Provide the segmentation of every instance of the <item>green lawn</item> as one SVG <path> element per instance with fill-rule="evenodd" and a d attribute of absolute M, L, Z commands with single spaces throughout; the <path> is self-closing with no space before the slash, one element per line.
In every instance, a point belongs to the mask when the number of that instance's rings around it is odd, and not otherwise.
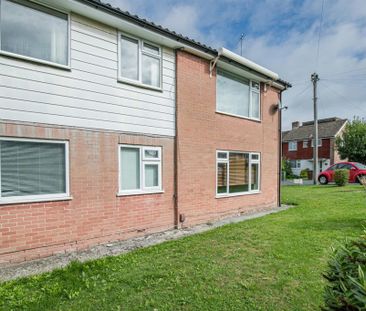
<path fill-rule="evenodd" d="M 296 207 L 280 213 L 232 225 L 228 225 L 205 233 L 147 248 L 116 257 L 107 258 L 82 264 L 75 263 L 64 269 L 34 277 L 17 280 L 0 285 L 0 309 L 49 310 L 249 310 L 317 310 L 322 303 L 323 287 L 322 273 L 330 254 L 330 247 L 349 238 L 358 236 L 361 232 L 366 213 L 366 196 L 361 186 L 356 185 L 339 188 L 335 186 L 307 187 L 293 186 L 283 188 L 283 202 L 297 205 Z"/>

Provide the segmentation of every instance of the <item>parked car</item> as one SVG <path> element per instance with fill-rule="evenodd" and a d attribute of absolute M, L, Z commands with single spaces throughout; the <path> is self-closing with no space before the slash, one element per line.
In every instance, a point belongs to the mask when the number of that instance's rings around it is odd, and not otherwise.
<path fill-rule="evenodd" d="M 358 177 L 365 176 L 366 176 L 366 165 L 360 163 L 354 162 L 340 162 L 342 163 L 338 163 L 331 166 L 326 170 L 322 172 L 318 175 L 318 180 L 320 184 L 324 185 L 328 183 L 329 182 L 333 182 L 334 180 L 334 171 L 338 169 L 345 169 L 349 170 L 349 181 L 350 183 L 359 182 L 359 181 Z"/>

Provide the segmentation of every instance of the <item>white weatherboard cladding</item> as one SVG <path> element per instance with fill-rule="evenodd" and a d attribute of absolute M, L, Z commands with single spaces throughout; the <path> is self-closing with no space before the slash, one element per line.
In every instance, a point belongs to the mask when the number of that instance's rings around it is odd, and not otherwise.
<path fill-rule="evenodd" d="M 163 47 L 162 92 L 117 82 L 118 71 L 117 30 L 80 16 L 71 14 L 71 71 L 42 65 L 0 55 L 0 119 L 7 120 L 31 122 L 129 132 L 171 136 L 175 136 L 175 58 L 173 49 Z"/>

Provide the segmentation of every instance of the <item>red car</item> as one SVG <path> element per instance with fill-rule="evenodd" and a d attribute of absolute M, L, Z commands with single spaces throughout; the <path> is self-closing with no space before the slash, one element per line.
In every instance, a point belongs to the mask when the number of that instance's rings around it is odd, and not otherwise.
<path fill-rule="evenodd" d="M 319 174 L 318 179 L 319 183 L 323 185 L 327 184 L 329 182 L 333 182 L 334 180 L 334 171 L 337 169 L 345 169 L 349 170 L 349 181 L 350 183 L 359 182 L 358 177 L 362 176 L 366 176 L 366 165 L 360 163 L 354 162 L 342 162 L 333 165 L 326 170 L 322 172 Z"/>

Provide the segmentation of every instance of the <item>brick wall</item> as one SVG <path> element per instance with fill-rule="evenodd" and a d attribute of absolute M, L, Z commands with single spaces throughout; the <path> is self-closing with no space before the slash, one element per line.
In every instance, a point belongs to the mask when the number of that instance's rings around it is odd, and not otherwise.
<path fill-rule="evenodd" d="M 283 151 L 283 155 L 286 159 L 295 160 L 308 159 L 312 159 L 313 157 L 313 149 L 311 146 L 311 142 L 312 141 L 308 140 L 308 146 L 307 148 L 303 148 L 303 140 L 299 141 L 298 142 L 296 151 L 289 151 L 288 148 L 288 142 L 283 142 L 282 145 Z M 319 158 L 322 158 L 331 159 L 332 149 L 333 143 L 330 138 L 325 138 L 323 139 L 322 140 L 322 146 L 318 148 L 318 152 Z"/>
<path fill-rule="evenodd" d="M 46 139 L 60 139 L 69 141 L 70 162 L 70 191 L 73 200 L 65 201 L 4 205 L 0 205 L 0 262 L 10 262 L 27 260 L 43 257 L 62 252 L 85 248 L 98 243 L 118 240 L 151 232 L 162 231 L 174 226 L 174 207 L 173 202 L 174 180 L 174 138 L 152 137 L 72 129 L 66 129 L 23 124 L 19 125 L 0 123 L 0 135 L 4 136 Z M 148 194 L 135 196 L 117 197 L 118 187 L 118 143 L 161 146 L 163 150 L 163 194 Z"/>
<path fill-rule="evenodd" d="M 186 216 L 185 226 L 220 218 L 240 212 L 250 212 L 256 210 L 268 209 L 276 206 L 278 198 L 278 143 L 278 113 L 272 108 L 278 103 L 279 95 L 275 89 L 268 87 L 266 93 L 262 84 L 261 89 L 261 104 L 262 122 L 258 122 L 216 113 L 216 78 L 215 73 L 210 79 L 209 72 L 209 61 L 181 51 L 177 55 L 177 120 L 178 172 L 178 192 L 179 212 Z M 261 152 L 261 193 L 222 198 L 216 198 L 216 153 L 217 149 L 228 150 Z"/>

